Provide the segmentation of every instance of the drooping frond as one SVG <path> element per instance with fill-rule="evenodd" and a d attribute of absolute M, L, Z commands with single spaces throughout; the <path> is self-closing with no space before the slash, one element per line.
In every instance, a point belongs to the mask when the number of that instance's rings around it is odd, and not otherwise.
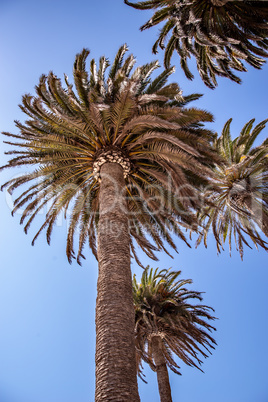
<path fill-rule="evenodd" d="M 267 2 L 263 1 L 193 0 L 165 0 L 132 2 L 124 0 L 126 4 L 137 9 L 155 9 L 153 16 L 140 29 L 144 30 L 164 22 L 164 26 L 160 30 L 158 38 L 153 47 L 153 53 L 157 52 L 159 48 L 165 50 L 164 62 L 166 67 L 170 66 L 171 57 L 176 51 L 180 59 L 180 65 L 188 79 L 192 79 L 193 75 L 189 69 L 187 61 L 192 55 L 196 60 L 197 66 L 201 78 L 208 87 L 213 88 L 217 85 L 216 76 L 226 77 L 240 84 L 240 79 L 232 71 L 248 71 L 243 63 L 244 61 L 255 68 L 260 69 L 268 55 L 267 51 L 268 47 L 268 11 Z"/>
<path fill-rule="evenodd" d="M 268 238 L 268 144 L 266 139 L 261 145 L 254 147 L 254 143 L 258 136 L 264 128 L 268 120 L 264 120 L 254 127 L 255 118 L 245 124 L 241 131 L 239 136 L 232 140 L 230 130 L 231 119 L 226 122 L 221 134 L 215 141 L 215 148 L 224 160 L 224 164 L 220 166 L 216 164 L 214 170 L 215 175 L 209 186 L 204 191 L 204 208 L 200 217 L 204 225 L 204 233 L 198 238 L 198 245 L 202 238 L 207 245 L 207 236 L 211 228 L 217 242 L 218 252 L 223 246 L 228 237 L 230 252 L 233 238 L 242 259 L 245 245 L 250 247 L 249 238 L 256 245 L 268 250 L 268 244 L 261 236 L 261 231 Z"/>
<path fill-rule="evenodd" d="M 201 370 L 200 365 L 202 362 L 198 356 L 207 357 L 210 353 L 216 343 L 210 334 L 211 331 L 216 329 L 207 322 L 216 318 L 211 315 L 212 308 L 201 304 L 193 304 L 194 300 L 202 301 L 201 292 L 191 291 L 185 287 L 193 282 L 192 281 L 179 279 L 181 271 L 160 270 L 147 267 L 143 272 L 140 283 L 138 283 L 135 274 L 133 278 L 133 292 L 135 311 L 135 331 L 137 366 L 137 372 L 142 380 L 142 361 L 147 362 L 154 371 L 155 369 L 152 341 L 154 337 L 158 337 L 161 341 L 162 352 L 165 357 L 166 364 L 175 373 L 180 374 L 180 368 L 174 357 L 177 357 L 185 363 Z"/>

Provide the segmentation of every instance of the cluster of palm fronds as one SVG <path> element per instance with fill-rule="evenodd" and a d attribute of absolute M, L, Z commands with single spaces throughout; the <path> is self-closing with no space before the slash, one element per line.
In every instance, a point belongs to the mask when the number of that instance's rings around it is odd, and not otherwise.
<path fill-rule="evenodd" d="M 222 158 L 224 163 L 215 165 L 214 170 L 214 176 L 210 186 L 204 190 L 204 207 L 203 212 L 200 216 L 201 221 L 205 222 L 204 227 L 203 238 L 206 246 L 207 244 L 207 236 L 211 227 L 217 243 L 219 252 L 226 239 L 229 238 L 229 247 L 231 252 L 231 243 L 233 237 L 242 259 L 243 255 L 243 245 L 250 246 L 247 236 L 253 241 L 256 246 L 260 246 L 268 251 L 268 244 L 261 237 L 260 230 L 268 237 L 268 139 L 264 140 L 260 145 L 253 147 L 254 143 L 265 126 L 267 119 L 253 127 L 254 119 L 250 120 L 242 129 L 238 137 L 231 139 L 230 126 L 232 119 L 228 119 L 222 131 L 222 134 L 215 141 L 214 147 Z M 202 240 L 202 236 L 199 236 L 198 243 Z"/>
<path fill-rule="evenodd" d="M 192 79 L 193 75 L 190 70 L 187 61 L 192 55 L 196 60 L 197 68 L 202 79 L 207 86 L 214 88 L 217 84 L 217 76 L 226 77 L 237 82 L 241 82 L 240 78 L 234 74 L 233 70 L 240 71 L 247 71 L 244 61 L 259 70 L 267 56 L 268 43 L 267 39 L 268 27 L 268 10 L 266 2 L 258 1 L 178 0 L 152 0 L 133 2 L 124 0 L 126 4 L 141 10 L 156 9 L 155 13 L 149 21 L 140 28 L 143 30 L 159 24 L 165 22 L 153 47 L 153 53 L 157 52 L 158 48 L 165 50 L 164 64 L 168 69 L 174 50 L 179 54 L 180 64 L 187 78 Z"/>
<path fill-rule="evenodd" d="M 25 208 L 20 221 L 25 224 L 25 233 L 40 210 L 50 204 L 43 224 L 34 239 L 45 229 L 49 244 L 53 227 L 60 213 L 65 213 L 70 205 L 72 209 L 67 240 L 67 253 L 69 261 L 74 257 L 74 235 L 77 228 L 79 235 L 78 263 L 83 256 L 82 251 L 86 240 L 95 256 L 97 255 L 96 234 L 98 223 L 99 168 L 109 152 L 117 154 L 123 168 L 127 163 L 126 183 L 130 228 L 132 253 L 139 263 L 134 246 L 134 240 L 150 258 L 156 259 L 153 251 L 165 249 L 163 238 L 172 248 L 177 249 L 170 233 L 174 233 L 187 242 L 183 229 L 197 227 L 193 211 L 198 207 L 198 186 L 206 183 L 210 168 L 217 155 L 209 146 L 214 134 L 203 128 L 203 122 L 212 120 L 212 115 L 204 110 L 183 107 L 190 101 L 199 98 L 198 93 L 183 97 L 178 84 L 166 82 L 174 69 L 169 68 L 151 80 L 151 75 L 159 66 L 157 61 L 133 69 L 135 62 L 133 55 L 125 56 L 128 48 L 125 44 L 119 50 L 108 73 L 109 60 L 101 56 L 98 67 L 93 59 L 90 63 L 90 73 L 86 68 L 87 49 L 76 56 L 73 71 L 76 93 L 66 77 L 65 86 L 52 72 L 47 76 L 41 76 L 36 96 L 24 95 L 20 108 L 30 117 L 25 124 L 15 122 L 21 134 L 3 133 L 17 141 L 8 143 L 19 149 L 7 153 L 15 155 L 5 167 L 37 166 L 36 170 L 9 181 L 4 185 L 11 193 L 17 188 L 25 184 L 30 186 L 15 200 L 13 213 L 20 208 Z M 153 240 L 149 243 L 148 236 Z"/>
<path fill-rule="evenodd" d="M 188 290 L 185 286 L 192 283 L 191 279 L 185 280 L 178 279 L 182 271 L 173 272 L 165 269 L 159 271 L 148 267 L 143 272 L 140 283 L 138 283 L 135 276 L 133 279 L 133 293 L 135 309 L 135 321 L 136 323 L 135 332 L 137 359 L 137 369 L 140 376 L 142 375 L 141 364 L 142 360 L 148 363 L 153 370 L 156 370 L 154 351 L 152 344 L 153 338 L 157 337 L 160 341 L 160 351 L 163 356 L 165 364 L 175 373 L 180 374 L 179 370 L 180 368 L 174 359 L 174 355 L 178 357 L 188 365 L 196 367 L 201 370 L 200 366 L 201 362 L 198 353 L 205 357 L 210 353 L 210 348 L 214 349 L 215 341 L 211 336 L 209 332 L 216 329 L 207 322 L 215 319 L 210 312 L 213 308 L 200 304 L 192 304 L 193 300 L 202 301 L 202 297 L 200 292 L 192 291 Z"/>

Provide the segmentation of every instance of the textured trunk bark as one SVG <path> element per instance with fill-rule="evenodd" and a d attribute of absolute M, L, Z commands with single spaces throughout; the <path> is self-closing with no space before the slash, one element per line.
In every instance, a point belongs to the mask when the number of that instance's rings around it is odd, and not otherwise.
<path fill-rule="evenodd" d="M 132 279 L 130 265 L 130 242 L 128 226 L 127 207 L 124 191 L 125 181 L 123 175 L 123 170 L 118 163 L 106 163 L 101 167 L 100 202 L 99 208 L 100 214 L 98 233 L 98 249 L 99 271 L 97 290 L 98 291 L 96 307 L 96 386 L 95 401 L 117 401 L 139 401 L 136 371 L 134 335 L 134 311 L 132 291 Z"/>
<path fill-rule="evenodd" d="M 154 361 L 156 368 L 158 384 L 160 399 L 161 402 L 172 402 L 171 390 L 169 381 L 169 377 L 167 368 L 164 357 L 162 352 L 161 343 L 162 342 L 160 337 L 156 336 L 155 335 L 152 339 L 152 348 Z"/>

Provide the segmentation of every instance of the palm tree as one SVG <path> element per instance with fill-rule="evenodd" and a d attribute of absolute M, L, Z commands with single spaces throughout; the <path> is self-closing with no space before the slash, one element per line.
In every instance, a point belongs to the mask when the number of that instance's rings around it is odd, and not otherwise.
<path fill-rule="evenodd" d="M 183 228 L 196 227 L 196 219 L 193 212 L 199 205 L 197 194 L 199 186 L 205 183 L 210 173 L 210 165 L 215 158 L 215 154 L 210 145 L 213 134 L 202 127 L 203 122 L 213 120 L 210 113 L 194 108 L 183 108 L 184 104 L 200 96 L 196 94 L 183 98 L 179 86 L 175 83 L 167 84 L 167 80 L 174 68 L 166 70 L 152 80 L 151 75 L 159 65 L 157 61 L 133 69 L 135 62 L 133 55 L 125 56 L 127 49 L 126 44 L 120 48 L 110 69 L 108 59 L 101 56 L 98 67 L 93 58 L 90 63 L 90 74 L 86 69 L 86 61 L 89 51 L 85 49 L 76 56 L 73 73 L 76 92 L 65 76 L 65 88 L 60 81 L 52 72 L 47 76 L 42 75 L 36 89 L 36 96 L 24 95 L 20 108 L 30 117 L 24 124 L 16 122 L 21 134 L 3 133 L 9 137 L 14 138 L 16 142 L 6 142 L 19 149 L 7 153 L 14 155 L 5 167 L 37 166 L 37 168 L 7 182 L 2 188 L 6 187 L 10 193 L 22 185 L 22 192 L 14 202 L 14 214 L 18 208 L 24 209 L 21 219 L 26 233 L 37 214 L 47 206 L 47 211 L 44 222 L 33 239 L 33 243 L 45 228 L 48 244 L 57 217 L 63 212 L 71 211 L 68 228 L 67 255 L 70 263 L 75 256 L 74 243 L 75 232 L 79 238 L 77 261 L 82 262 L 84 244 L 88 243 L 99 264 L 98 289 L 96 312 L 96 401 L 138 400 L 135 360 L 134 331 L 134 314 L 130 262 L 131 254 L 139 262 L 134 245 L 138 245 L 149 257 L 156 259 L 155 250 L 166 250 L 165 241 L 176 251 L 176 246 L 172 237 L 174 233 L 187 243 Z"/>
<path fill-rule="evenodd" d="M 200 216 L 201 220 L 206 221 L 203 234 L 205 245 L 207 245 L 207 235 L 211 227 L 217 242 L 218 252 L 224 243 L 227 237 L 229 237 L 229 246 L 231 252 L 231 241 L 233 236 L 235 240 L 236 247 L 239 251 L 242 259 L 243 255 L 243 244 L 249 246 L 246 236 L 248 235 L 257 247 L 259 245 L 268 251 L 268 244 L 261 237 L 257 229 L 260 229 L 268 238 L 268 140 L 266 139 L 260 146 L 252 147 L 258 136 L 264 128 L 268 119 L 261 122 L 254 127 L 253 126 L 255 119 L 250 120 L 242 129 L 239 136 L 232 140 L 230 132 L 230 126 L 232 119 L 229 119 L 223 128 L 221 136 L 215 140 L 215 148 L 222 157 L 225 163 L 220 166 L 216 164 L 214 171 L 215 175 L 211 184 L 204 192 L 204 203 L 206 206 L 203 212 Z M 197 245 L 201 241 L 202 237 L 200 235 Z"/>
<path fill-rule="evenodd" d="M 217 76 L 226 77 L 239 83 L 242 81 L 236 76 L 232 70 L 241 71 L 248 71 L 242 62 L 245 61 L 259 70 L 264 62 L 263 58 L 268 56 L 267 50 L 268 46 L 268 8 L 266 2 L 258 1 L 201 0 L 150 0 L 134 2 L 124 0 L 125 3 L 137 9 L 157 9 L 151 19 L 141 27 L 141 31 L 161 23 L 165 22 L 159 33 L 158 38 L 153 47 L 153 52 L 157 53 L 158 48 L 165 49 L 164 63 L 167 69 L 170 65 L 170 60 L 175 50 L 179 54 L 180 64 L 187 78 L 193 80 L 193 75 L 188 66 L 187 60 L 192 56 L 196 59 L 197 68 L 202 79 L 208 87 L 213 88 L 217 85 Z"/>
<path fill-rule="evenodd" d="M 198 356 L 198 352 L 204 357 L 208 356 L 206 352 L 210 353 L 210 348 L 214 348 L 215 341 L 207 331 L 216 330 L 206 321 L 215 319 L 210 313 L 213 308 L 198 304 L 194 306 L 191 299 L 202 301 L 201 292 L 186 290 L 185 285 L 191 284 L 192 280 L 177 280 L 182 271 L 172 272 L 165 270 L 154 270 L 147 267 L 142 274 L 141 283 L 137 283 L 135 274 L 133 280 L 133 291 L 135 310 L 135 322 L 136 356 L 137 370 L 142 380 L 142 360 L 149 364 L 152 369 L 156 371 L 161 402 L 172 402 L 171 392 L 167 367 L 179 375 L 180 368 L 174 359 L 174 355 L 178 357 L 186 364 L 202 371 L 200 367 L 201 361 Z"/>

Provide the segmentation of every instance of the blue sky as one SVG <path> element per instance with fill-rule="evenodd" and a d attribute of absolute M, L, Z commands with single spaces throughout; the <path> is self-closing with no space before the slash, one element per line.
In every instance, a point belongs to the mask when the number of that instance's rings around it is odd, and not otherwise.
<path fill-rule="evenodd" d="M 19 213 L 10 217 L 12 199 L 4 191 L 0 196 L 0 246 L 1 254 L 0 277 L 0 402 L 86 402 L 94 400 L 95 311 L 97 264 L 88 250 L 83 268 L 74 263 L 70 267 L 65 256 L 66 223 L 59 222 L 52 237 L 52 246 L 48 246 L 42 236 L 33 248 L 30 242 L 43 218 L 41 214 L 27 237 L 19 225 Z M 210 235 L 208 248 L 190 249 L 178 241 L 179 252 L 173 259 L 159 253 L 159 262 L 150 264 L 155 267 L 181 269 L 183 278 L 193 278 L 192 289 L 205 292 L 204 303 L 215 308 L 217 331 L 215 335 L 218 345 L 212 356 L 205 360 L 202 367 L 205 374 L 181 364 L 182 377 L 171 373 L 170 378 L 174 401 L 193 402 L 268 402 L 267 366 L 268 348 L 267 342 L 268 320 L 268 278 L 267 255 L 263 250 L 247 249 L 242 263 L 235 249 L 231 258 L 227 250 L 217 257 L 215 243 Z M 24 93 L 33 93 L 40 75 L 51 70 L 60 78 L 65 73 L 71 78 L 75 55 L 85 46 L 91 50 L 91 57 L 98 58 L 104 54 L 112 60 L 120 44 L 127 43 L 141 65 L 156 58 L 150 52 L 158 28 L 141 33 L 138 29 L 152 13 L 130 9 L 120 0 L 78 1 L 74 2 L 66 1 L 0 0 L 0 131 L 16 132 L 13 119 L 25 120 L 18 106 Z M 193 104 L 214 113 L 215 121 L 208 127 L 219 132 L 228 118 L 233 117 L 232 132 L 235 137 L 247 121 L 255 116 L 257 122 L 267 118 L 267 103 L 268 65 L 261 71 L 250 69 L 241 75 L 244 83 L 240 86 L 225 79 L 220 79 L 218 88 L 213 91 L 206 88 L 196 73 L 194 82 L 188 81 L 178 67 L 171 80 L 179 83 L 185 94 L 196 92 L 204 93 L 203 98 Z M 146 366 L 145 371 L 148 384 L 139 383 L 141 401 L 159 401 L 156 377 Z M 1 184 L 19 172 L 7 170 L 0 174 Z M 6 159 L 2 152 L 8 148 L 1 142 L 1 165 Z M 133 263 L 132 268 L 139 278 L 142 270 Z M 262 140 L 267 136 L 267 128 L 262 132 Z M 146 265 L 151 262 L 146 258 L 142 258 Z M 173 63 L 179 62 L 175 55 Z M 161 63 L 163 54 L 158 55 Z"/>

